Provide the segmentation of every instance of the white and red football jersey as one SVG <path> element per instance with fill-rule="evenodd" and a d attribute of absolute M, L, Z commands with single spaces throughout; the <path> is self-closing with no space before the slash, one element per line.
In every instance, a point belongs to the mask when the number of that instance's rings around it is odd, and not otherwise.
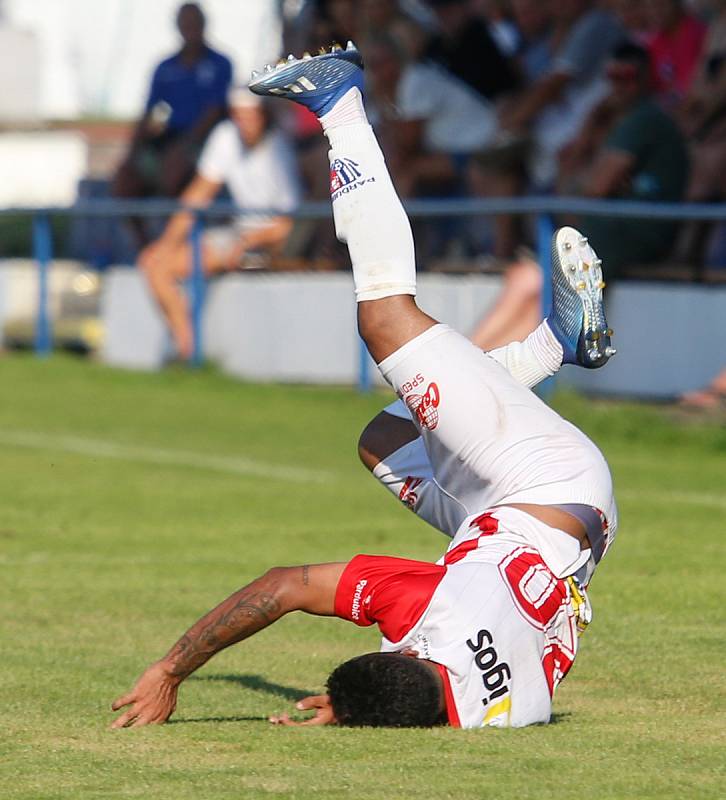
<path fill-rule="evenodd" d="M 445 690 L 447 712 L 450 725 L 463 728 L 520 726 L 549 722 L 553 692 L 572 664 L 577 650 L 576 622 L 566 583 L 551 572 L 536 549 L 506 527 L 506 509 L 477 516 L 461 529 L 439 564 L 394 558 L 360 555 L 353 558 L 343 573 L 336 592 L 336 614 L 361 626 L 377 624 L 383 634 L 382 651 L 400 651 L 411 647 L 420 657 L 438 663 Z"/>

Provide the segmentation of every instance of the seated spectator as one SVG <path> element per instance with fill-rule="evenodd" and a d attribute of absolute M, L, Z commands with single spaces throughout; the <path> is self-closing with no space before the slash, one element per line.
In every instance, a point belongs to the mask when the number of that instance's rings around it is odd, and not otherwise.
<path fill-rule="evenodd" d="M 703 411 L 722 410 L 726 409 L 726 368 L 716 375 L 707 387 L 697 391 L 686 393 L 680 397 L 679 403 L 684 409 L 688 409 L 696 411 Z"/>
<path fill-rule="evenodd" d="M 703 23 L 685 9 L 683 0 L 647 0 L 647 7 L 653 35 L 648 46 L 652 62 L 652 76 L 657 99 L 666 108 L 675 109 L 688 92 L 696 69 L 706 36 L 706 29 Z"/>
<path fill-rule="evenodd" d="M 420 194 L 450 194 L 461 190 L 463 171 L 469 156 L 489 146 L 495 134 L 496 118 L 491 104 L 464 82 L 432 61 L 411 61 L 408 55 L 392 37 L 380 36 L 366 43 L 365 50 L 367 73 L 370 77 L 372 93 L 371 101 L 377 110 L 378 118 L 388 115 L 392 136 L 383 135 L 384 144 L 388 139 L 388 156 L 398 191 L 404 196 Z M 409 29 L 415 31 L 412 22 Z"/>
<path fill-rule="evenodd" d="M 240 210 L 271 210 L 272 214 L 243 214 L 228 227 L 207 229 L 204 234 L 202 244 L 202 267 L 206 275 L 243 268 L 267 266 L 270 256 L 279 252 L 290 234 L 293 223 L 289 215 L 299 203 L 299 187 L 293 151 L 281 133 L 273 128 L 266 108 L 258 97 L 245 88 L 232 90 L 229 100 L 231 119 L 219 123 L 212 132 L 201 154 L 195 176 L 179 199 L 188 207 L 206 208 L 225 184 Z M 191 356 L 193 347 L 192 330 L 185 296 L 178 284 L 190 275 L 192 267 L 192 252 L 188 237 L 193 224 L 193 215 L 187 211 L 180 211 L 170 219 L 161 237 L 144 249 L 139 257 L 139 265 L 145 272 L 149 285 L 167 320 L 180 356 L 185 359 Z"/>
<path fill-rule="evenodd" d="M 491 102 L 519 87 L 519 77 L 512 61 L 501 52 L 490 32 L 487 22 L 476 15 L 471 0 L 429 0 L 435 12 L 439 30 L 425 49 L 424 58 L 433 62 L 471 87 L 485 99 Z"/>
<path fill-rule="evenodd" d="M 647 48 L 652 37 L 651 28 L 651 21 L 647 6 L 649 0 L 608 0 L 605 4 L 619 20 L 625 30 L 628 39 Z"/>
<path fill-rule="evenodd" d="M 226 114 L 226 96 L 231 82 L 232 68 L 229 59 L 207 46 L 204 38 L 205 16 L 197 3 L 185 3 L 178 9 L 176 23 L 184 44 L 179 52 L 159 64 L 154 72 L 144 113 L 136 126 L 129 151 L 113 179 L 112 193 L 115 197 L 136 198 L 159 195 L 175 198 L 192 176 L 196 159 L 210 130 Z M 135 218 L 132 222 L 139 247 L 149 241 L 143 221 Z"/>
<path fill-rule="evenodd" d="M 495 145 L 489 152 L 478 155 L 471 163 L 468 176 L 471 191 L 478 196 L 493 198 L 515 196 L 525 191 L 528 183 L 527 159 L 529 151 L 529 143 L 526 137 L 515 134 L 509 136 L 500 131 Z M 548 5 L 538 0 L 514 0 L 513 13 L 520 35 L 519 49 L 516 55 L 516 63 L 527 87 L 549 71 L 552 58 L 551 47 L 552 18 Z M 496 259 L 511 259 L 522 238 L 522 218 L 502 213 L 489 220 L 477 221 L 477 230 L 490 238 L 480 243 Z M 517 101 L 516 96 L 511 102 L 514 109 Z"/>
<path fill-rule="evenodd" d="M 726 200 L 726 185 L 723 178 L 726 173 L 726 0 L 713 0 L 712 5 L 717 13 L 710 23 L 706 42 L 690 89 L 679 111 L 680 124 L 689 138 L 692 166 L 687 198 L 691 202 L 717 202 Z M 703 263 L 712 225 L 708 223 L 696 222 L 688 225 L 682 253 L 688 261 L 698 264 Z"/>
<path fill-rule="evenodd" d="M 635 44 L 624 43 L 616 48 L 607 69 L 612 88 L 606 100 L 594 110 L 577 138 L 563 155 L 562 189 L 568 194 L 576 193 L 593 198 L 623 198 L 655 201 L 679 201 L 685 189 L 688 163 L 685 143 L 677 126 L 652 99 L 650 89 L 650 63 L 647 51 Z M 672 245 L 676 229 L 674 223 L 639 219 L 594 217 L 578 221 L 579 226 L 591 239 L 600 257 L 607 277 L 617 276 L 626 263 L 654 261 L 666 255 Z M 479 325 L 471 339 L 481 348 L 491 349 L 511 337 L 522 338 L 534 328 L 541 303 L 542 274 L 533 260 L 524 254 L 506 272 L 504 289 L 494 309 Z"/>
<path fill-rule="evenodd" d="M 616 48 L 606 70 L 612 88 L 605 101 L 593 112 L 570 150 L 563 153 L 560 188 L 564 194 L 579 194 L 591 198 L 617 198 L 657 202 L 683 200 L 688 178 L 688 157 L 685 141 L 675 122 L 654 102 L 649 79 L 650 63 L 647 51 L 635 44 L 625 43 Z M 580 227 L 593 241 L 604 262 L 607 276 L 617 275 L 625 265 L 657 262 L 671 252 L 678 227 L 676 222 L 623 218 L 592 217 L 581 221 Z"/>
<path fill-rule="evenodd" d="M 552 0 L 548 5 L 551 27 L 546 52 L 540 48 L 535 58 L 545 67 L 522 93 L 500 104 L 499 109 L 500 130 L 496 149 L 486 158 L 477 160 L 472 167 L 470 178 L 474 193 L 487 196 L 516 196 L 530 189 L 539 193 L 551 190 L 557 178 L 557 154 L 574 136 L 589 112 L 602 98 L 607 89 L 603 73 L 606 57 L 623 36 L 622 28 L 611 13 L 596 8 L 591 0 Z M 511 258 L 521 237 L 520 223 L 515 216 L 504 214 L 496 216 L 493 223 L 493 253 L 500 258 Z"/>
<path fill-rule="evenodd" d="M 508 58 L 514 56 L 520 46 L 520 33 L 514 21 L 510 0 L 472 0 L 472 7 L 476 15 L 484 21 L 499 51 Z"/>
<path fill-rule="evenodd" d="M 524 135 L 532 131 L 535 149 L 530 171 L 535 186 L 540 189 L 550 187 L 554 182 L 557 166 L 557 154 L 574 136 L 589 112 L 602 98 L 606 92 L 603 71 L 607 58 L 615 45 L 623 39 L 623 30 L 613 15 L 597 8 L 591 0 L 552 0 L 550 6 L 553 17 L 553 29 L 550 44 L 552 59 L 548 70 L 538 79 L 513 103 L 502 111 L 501 120 L 503 127 L 514 134 Z"/>
<path fill-rule="evenodd" d="M 543 274 L 540 266 L 526 249 L 522 249 L 507 267 L 503 275 L 504 281 L 502 289 L 493 307 L 477 325 L 470 338 L 474 344 L 486 351 L 492 350 L 512 341 L 522 341 L 538 326 L 542 316 L 542 306 Z"/>
<path fill-rule="evenodd" d="M 550 38 L 552 25 L 552 18 L 548 6 L 540 0 L 513 0 L 512 5 L 514 19 L 520 36 L 518 49 L 516 53 L 516 61 L 524 78 L 525 86 L 533 83 L 548 71 L 551 60 Z"/>

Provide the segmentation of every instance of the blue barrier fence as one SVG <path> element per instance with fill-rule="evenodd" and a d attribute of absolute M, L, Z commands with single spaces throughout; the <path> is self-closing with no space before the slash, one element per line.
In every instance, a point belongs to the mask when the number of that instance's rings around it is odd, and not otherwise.
<path fill-rule="evenodd" d="M 189 283 L 194 341 L 192 364 L 199 366 L 202 361 L 202 315 L 204 303 L 205 283 L 201 254 L 201 240 L 206 220 L 245 214 L 278 214 L 274 209 L 242 210 L 230 203 L 217 203 L 203 210 L 185 207 L 173 200 L 132 200 L 103 199 L 90 201 L 80 201 L 68 207 L 24 207 L 0 208 L 0 216 L 29 215 L 33 218 L 33 253 L 39 272 L 38 307 L 35 335 L 35 351 L 41 357 L 52 351 L 52 332 L 48 306 L 48 277 L 53 254 L 53 246 L 50 219 L 55 216 L 112 217 L 164 217 L 184 209 L 195 216 L 190 234 L 193 268 Z M 553 217 L 558 214 L 680 221 L 688 220 L 726 222 L 726 203 L 710 204 L 657 203 L 615 200 L 593 200 L 565 197 L 521 197 L 517 198 L 475 198 L 408 201 L 405 205 L 407 213 L 414 218 L 471 217 L 505 214 L 535 216 L 537 220 L 537 248 L 539 262 L 545 274 L 543 304 L 549 307 L 550 241 L 554 228 Z M 311 220 L 328 219 L 331 213 L 330 202 L 303 204 L 295 213 L 295 218 Z M 369 360 L 362 342 L 359 357 L 359 388 L 364 391 L 370 388 Z"/>

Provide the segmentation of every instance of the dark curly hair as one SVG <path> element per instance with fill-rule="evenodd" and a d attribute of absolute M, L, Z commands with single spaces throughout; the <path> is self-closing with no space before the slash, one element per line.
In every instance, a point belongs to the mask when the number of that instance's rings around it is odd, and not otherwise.
<path fill-rule="evenodd" d="M 441 688 L 435 676 L 427 666 L 416 658 L 397 654 L 375 652 L 362 655 L 341 664 L 329 675 L 327 687 L 334 713 L 339 724 L 349 726 L 394 727 L 429 727 L 442 723 L 441 698 Z"/>

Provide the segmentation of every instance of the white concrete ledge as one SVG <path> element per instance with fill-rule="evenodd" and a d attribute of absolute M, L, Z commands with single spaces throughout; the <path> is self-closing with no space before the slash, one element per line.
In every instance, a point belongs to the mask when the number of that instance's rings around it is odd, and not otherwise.
<path fill-rule="evenodd" d="M 351 277 L 345 273 L 276 274 L 264 273 L 241 273 L 220 277 L 209 284 L 204 316 L 204 354 L 231 375 L 248 380 L 349 384 L 357 382 L 359 371 L 359 351 Z M 558 378 L 560 385 L 573 386 L 585 391 L 617 395 L 664 398 L 704 385 L 726 362 L 722 344 L 726 326 L 726 287 L 629 283 L 614 287 L 608 298 L 608 312 L 619 353 L 604 370 L 590 371 L 565 367 Z M 163 323 L 137 271 L 125 268 L 111 270 L 106 279 L 102 307 L 107 340 L 101 357 L 109 363 L 134 368 L 157 369 L 171 351 Z M 418 302 L 426 312 L 467 334 L 495 300 L 502 284 L 496 276 L 420 275 Z"/>

